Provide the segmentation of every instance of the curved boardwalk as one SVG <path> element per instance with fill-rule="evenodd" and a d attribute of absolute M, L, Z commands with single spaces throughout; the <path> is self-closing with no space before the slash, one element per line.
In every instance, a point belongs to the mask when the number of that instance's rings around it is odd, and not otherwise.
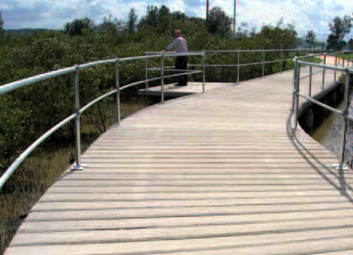
<path fill-rule="evenodd" d="M 84 163 L 88 164 L 87 170 L 68 174 L 54 184 L 34 207 L 16 235 L 6 254 L 36 255 L 43 254 L 248 254 L 314 254 L 327 252 L 331 254 L 353 254 L 353 211 L 351 183 L 352 174 L 346 172 L 347 195 L 341 195 L 338 175 L 332 164 L 338 162 L 335 157 L 301 130 L 292 138 L 288 130 L 291 103 L 292 71 L 210 91 L 205 94 L 176 99 L 144 110 L 123 121 L 120 127 L 112 128 L 98 139 L 84 155 Z M 321 74 L 314 83 L 317 92 L 321 85 Z"/>

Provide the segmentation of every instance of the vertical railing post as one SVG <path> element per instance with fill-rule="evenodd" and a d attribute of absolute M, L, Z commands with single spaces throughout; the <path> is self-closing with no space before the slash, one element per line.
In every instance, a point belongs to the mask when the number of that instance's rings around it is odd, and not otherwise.
<path fill-rule="evenodd" d="M 240 76 L 239 78 L 240 74 L 240 65 L 239 67 L 240 61 L 240 51 L 238 48 L 237 53 L 237 81 L 239 84 L 240 80 Z"/>
<path fill-rule="evenodd" d="M 345 57 L 344 59 L 345 55 L 345 50 L 342 50 L 342 67 L 346 66 L 345 65 Z"/>
<path fill-rule="evenodd" d="M 203 78 L 202 89 L 202 93 L 205 93 L 205 87 L 206 73 L 205 64 L 206 60 L 205 62 L 206 55 L 204 51 L 203 54 L 203 58 L 202 62 L 203 68 Z"/>
<path fill-rule="evenodd" d="M 309 70 L 310 74 L 309 72 L 309 97 L 311 97 L 312 89 L 312 83 L 313 69 L 312 65 L 310 65 Z M 312 54 L 311 59 L 311 63 L 313 63 L 313 60 L 314 58 Z"/>
<path fill-rule="evenodd" d="M 75 122 L 75 142 L 76 160 L 76 164 L 73 168 L 72 170 L 83 170 L 83 167 L 81 163 L 81 143 L 80 122 L 80 110 L 79 89 L 79 65 L 76 65 L 75 69 L 74 78 L 74 107 L 76 115 Z"/>
<path fill-rule="evenodd" d="M 298 62 L 294 61 L 294 71 L 293 80 L 292 95 L 292 106 L 291 110 L 294 111 L 295 103 L 295 94 L 296 90 L 297 76 L 297 63 Z"/>
<path fill-rule="evenodd" d="M 322 83 L 322 91 L 324 89 L 325 85 L 325 81 L 326 67 L 326 56 L 327 58 L 326 53 L 324 53 L 324 64 L 325 66 L 323 70 Z"/>
<path fill-rule="evenodd" d="M 262 64 L 263 62 L 262 69 L 262 78 L 264 78 L 265 72 L 265 51 L 263 48 L 263 59 Z"/>
<path fill-rule="evenodd" d="M 350 55 L 353 53 L 349 51 L 348 54 L 347 65 L 349 68 L 350 64 Z"/>
<path fill-rule="evenodd" d="M 337 78 L 336 80 L 337 76 L 337 71 L 335 68 L 334 73 L 334 82 L 336 82 Z M 337 66 L 337 54 L 339 53 L 335 53 L 335 66 Z"/>
<path fill-rule="evenodd" d="M 283 72 L 283 49 L 281 49 L 280 52 L 280 59 L 281 57 L 280 66 L 280 71 Z"/>
<path fill-rule="evenodd" d="M 343 171 L 345 158 L 346 138 L 349 121 L 348 116 L 350 91 L 350 76 L 349 69 L 346 69 L 345 73 L 346 73 L 345 89 L 344 94 L 344 103 L 343 116 L 344 120 L 343 133 L 343 139 L 341 148 L 341 156 L 339 166 L 339 173 L 341 185 L 341 191 L 345 192 L 345 181 Z"/>
<path fill-rule="evenodd" d="M 115 68 L 115 86 L 117 90 L 116 95 L 116 102 L 117 120 L 117 124 L 119 127 L 121 118 L 120 101 L 120 85 L 119 68 L 119 58 L 116 59 Z"/>
<path fill-rule="evenodd" d="M 345 67 L 345 61 L 344 60 L 345 52 L 346 51 L 342 50 L 342 55 L 341 53 L 342 61 L 342 67 Z M 342 74 L 344 74 L 344 71 L 342 71 Z"/>
<path fill-rule="evenodd" d="M 160 61 L 161 75 L 161 102 L 163 105 L 164 101 L 164 54 L 162 54 L 161 57 Z"/>
<path fill-rule="evenodd" d="M 296 80 L 295 97 L 295 106 L 294 123 L 294 130 L 298 129 L 297 128 L 298 123 L 299 107 L 299 101 L 300 83 L 300 62 L 299 64 L 297 58 L 296 60 L 297 65 Z"/>
<path fill-rule="evenodd" d="M 144 66 L 145 64 L 145 72 L 146 84 L 145 82 L 146 86 L 146 90 L 148 87 L 148 72 L 147 68 L 148 70 L 148 65 L 147 60 L 148 62 L 147 53 L 146 51 L 145 56 L 146 56 Z"/>

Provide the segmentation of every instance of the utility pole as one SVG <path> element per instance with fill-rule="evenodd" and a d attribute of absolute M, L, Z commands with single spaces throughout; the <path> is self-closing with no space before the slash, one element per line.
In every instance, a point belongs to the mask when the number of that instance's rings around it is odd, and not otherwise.
<path fill-rule="evenodd" d="M 205 0 L 207 1 L 206 4 L 206 21 L 208 21 L 209 13 L 209 0 Z"/>
<path fill-rule="evenodd" d="M 233 26 L 234 38 L 236 35 L 236 0 L 234 0 L 234 19 Z"/>

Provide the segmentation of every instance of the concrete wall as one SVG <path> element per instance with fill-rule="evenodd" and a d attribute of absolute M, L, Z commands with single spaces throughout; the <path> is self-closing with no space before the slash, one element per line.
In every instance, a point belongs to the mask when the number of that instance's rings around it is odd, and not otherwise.
<path fill-rule="evenodd" d="M 312 103 L 309 101 L 302 105 L 302 106 L 299 110 L 299 123 L 304 130 L 314 129 L 320 126 L 324 120 L 328 117 L 331 111 L 327 110 L 320 106 Z M 344 97 L 344 86 L 337 82 L 332 85 L 328 87 L 314 97 L 314 99 L 319 101 L 332 107 L 335 108 L 341 103 Z"/>

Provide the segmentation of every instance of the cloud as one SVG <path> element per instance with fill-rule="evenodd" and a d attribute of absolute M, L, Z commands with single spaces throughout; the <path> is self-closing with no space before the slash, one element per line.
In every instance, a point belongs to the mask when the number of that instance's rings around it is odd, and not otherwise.
<path fill-rule="evenodd" d="M 148 5 L 160 6 L 165 4 L 172 12 L 179 11 L 185 12 L 189 16 L 206 18 L 206 0 L 61 0 L 57 1 L 49 0 L 13 0 L 5 3 L 3 0 L 0 4 L 0 10 L 2 10 L 5 23 L 5 28 L 19 28 L 32 27 L 55 28 L 62 28 L 65 23 L 76 18 L 88 17 L 92 19 L 97 23 L 102 22 L 104 16 L 112 15 L 113 18 L 126 19 L 131 8 L 134 8 L 139 18 L 145 15 L 146 11 Z M 244 21 L 250 25 L 249 29 L 254 26 L 258 29 L 264 24 L 273 25 L 282 17 L 285 24 L 293 23 L 300 34 L 304 34 L 309 30 L 313 29 L 316 33 L 323 37 L 329 33 L 328 28 L 328 23 L 332 21 L 335 16 L 342 16 L 348 14 L 352 14 L 353 6 L 353 1 L 337 0 L 237 0 L 237 25 Z M 220 7 L 231 17 L 233 17 L 234 5 L 234 1 L 230 0 L 210 0 L 210 9 L 216 6 Z"/>

